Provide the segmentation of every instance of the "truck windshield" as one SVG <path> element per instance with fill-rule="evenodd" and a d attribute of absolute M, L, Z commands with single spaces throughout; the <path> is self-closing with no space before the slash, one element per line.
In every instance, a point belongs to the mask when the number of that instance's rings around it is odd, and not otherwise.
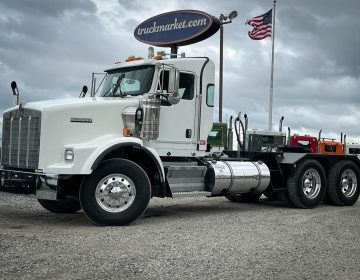
<path fill-rule="evenodd" d="M 130 95 L 140 95 L 149 92 L 152 83 L 154 72 L 155 67 L 151 65 L 141 66 L 122 68 L 108 71 L 101 90 L 100 97 L 120 97 Z"/>

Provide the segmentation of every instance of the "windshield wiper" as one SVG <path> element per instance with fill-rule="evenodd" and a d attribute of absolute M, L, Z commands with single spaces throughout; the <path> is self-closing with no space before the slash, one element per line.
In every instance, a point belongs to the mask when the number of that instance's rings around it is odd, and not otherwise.
<path fill-rule="evenodd" d="M 121 82 L 125 75 L 125 73 L 121 73 L 118 78 L 112 91 L 112 95 L 115 96 L 116 91 L 119 89 L 120 94 L 121 98 L 123 95 L 120 84 L 121 84 Z"/>
<path fill-rule="evenodd" d="M 115 84 L 111 85 L 107 92 L 101 96 L 103 97 L 107 96 L 112 90 L 115 85 L 113 85 Z"/>
<path fill-rule="evenodd" d="M 112 84 L 105 94 L 102 95 L 102 97 L 103 97 L 107 96 L 111 91 L 112 95 L 113 96 L 114 96 L 121 83 L 121 82 L 125 75 L 125 73 L 121 73 L 118 78 L 115 84 Z M 120 95 L 122 96 L 121 86 L 120 89 Z"/>

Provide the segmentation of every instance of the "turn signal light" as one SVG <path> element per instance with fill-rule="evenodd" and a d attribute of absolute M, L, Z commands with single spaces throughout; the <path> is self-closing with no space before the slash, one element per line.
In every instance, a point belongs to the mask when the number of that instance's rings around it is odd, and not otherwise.
<path fill-rule="evenodd" d="M 130 128 L 123 128 L 123 136 L 127 137 L 131 136 L 131 132 Z"/>

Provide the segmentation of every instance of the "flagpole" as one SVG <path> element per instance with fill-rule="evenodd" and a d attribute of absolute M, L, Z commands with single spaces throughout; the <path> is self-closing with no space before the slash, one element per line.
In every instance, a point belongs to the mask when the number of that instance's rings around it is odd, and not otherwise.
<path fill-rule="evenodd" d="M 273 96 L 273 86 L 274 66 L 274 51 L 275 31 L 275 12 L 276 0 L 273 0 L 273 6 L 272 25 L 272 52 L 271 71 L 270 87 L 269 106 L 269 119 L 268 130 L 271 131 L 272 129 L 272 116 Z"/>

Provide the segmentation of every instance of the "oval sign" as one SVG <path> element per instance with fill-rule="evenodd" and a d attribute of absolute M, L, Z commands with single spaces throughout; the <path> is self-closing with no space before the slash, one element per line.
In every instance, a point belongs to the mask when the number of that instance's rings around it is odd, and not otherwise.
<path fill-rule="evenodd" d="M 179 10 L 157 15 L 143 22 L 136 27 L 134 31 L 134 35 L 136 39 L 144 43 L 156 46 L 164 47 L 179 46 L 187 45 L 201 41 L 211 36 L 217 32 L 220 27 L 220 23 L 217 18 L 201 11 L 193 10 Z"/>

